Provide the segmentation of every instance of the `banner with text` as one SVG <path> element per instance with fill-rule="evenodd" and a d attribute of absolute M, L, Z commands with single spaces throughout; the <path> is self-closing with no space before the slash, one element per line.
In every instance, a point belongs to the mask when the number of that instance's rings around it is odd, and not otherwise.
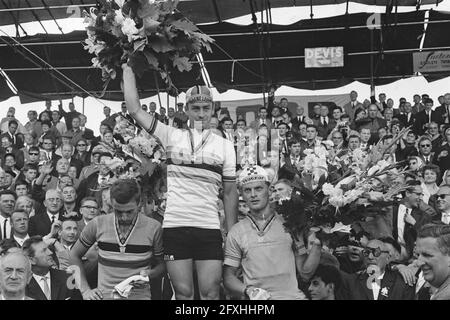
<path fill-rule="evenodd" d="M 429 51 L 427 52 L 417 52 L 413 53 L 413 64 L 414 72 L 419 72 L 423 73 L 432 72 L 439 72 L 450 71 L 450 51 Z"/>
<path fill-rule="evenodd" d="M 305 68 L 315 68 L 338 67 L 344 67 L 344 47 L 319 47 L 317 48 L 305 48 Z"/>

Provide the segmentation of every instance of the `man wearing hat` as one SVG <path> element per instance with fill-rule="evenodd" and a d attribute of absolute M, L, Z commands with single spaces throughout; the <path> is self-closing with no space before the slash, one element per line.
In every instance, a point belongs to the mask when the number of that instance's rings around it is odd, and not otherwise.
<path fill-rule="evenodd" d="M 168 194 L 163 226 L 164 259 L 178 299 L 194 299 L 193 271 L 194 262 L 198 277 L 198 285 L 201 299 L 218 299 L 221 279 L 223 254 L 218 205 L 219 189 L 223 185 L 223 200 L 227 231 L 237 222 L 237 208 L 238 198 L 235 179 L 236 171 L 236 156 L 232 142 L 212 133 L 210 129 L 210 121 L 214 111 L 211 91 L 205 86 L 194 86 L 186 92 L 187 111 L 190 127 L 186 129 L 179 129 L 163 124 L 141 108 L 134 74 L 131 68 L 124 63 L 123 84 L 125 98 L 129 112 L 146 131 L 158 137 L 167 151 L 167 174 Z"/>
<path fill-rule="evenodd" d="M 284 220 L 271 208 L 269 200 L 269 182 L 267 174 L 263 168 L 255 165 L 244 168 L 239 177 L 239 182 L 241 193 L 250 210 L 246 218 L 235 224 L 229 232 L 226 241 L 224 267 L 224 284 L 234 297 L 246 297 L 252 300 L 271 299 L 276 300 L 280 299 L 297 300 L 305 299 L 305 295 L 298 289 L 296 273 L 296 264 L 297 256 L 307 254 L 304 246 L 296 248 L 292 237 L 283 226 Z M 242 268 L 243 282 L 237 277 Z"/>

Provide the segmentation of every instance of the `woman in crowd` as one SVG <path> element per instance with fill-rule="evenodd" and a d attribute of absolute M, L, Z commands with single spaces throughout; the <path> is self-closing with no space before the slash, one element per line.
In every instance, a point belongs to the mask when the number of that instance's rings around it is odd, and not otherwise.
<path fill-rule="evenodd" d="M 439 188 L 437 184 L 437 181 L 440 174 L 440 170 L 438 166 L 434 165 L 425 165 L 422 169 L 423 178 L 422 182 L 423 196 L 423 201 L 428 204 L 430 197 L 434 195 L 438 192 Z"/>

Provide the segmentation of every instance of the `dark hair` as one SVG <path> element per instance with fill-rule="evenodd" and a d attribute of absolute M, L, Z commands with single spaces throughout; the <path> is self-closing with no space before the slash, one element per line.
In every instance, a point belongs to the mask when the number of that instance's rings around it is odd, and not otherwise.
<path fill-rule="evenodd" d="M 350 135 L 348 138 L 348 140 L 352 139 L 353 138 L 357 138 L 360 142 L 361 140 L 360 136 L 353 134 L 354 135 Z"/>
<path fill-rule="evenodd" d="M 394 238 L 390 237 L 380 237 L 382 238 L 378 238 L 378 240 L 384 243 L 392 245 L 396 251 L 400 254 L 401 252 L 401 247 L 400 245 Z"/>
<path fill-rule="evenodd" d="M 115 200 L 118 204 L 125 204 L 133 200 L 135 200 L 138 204 L 140 201 L 141 191 L 139 185 L 135 180 L 131 179 L 125 179 L 121 180 L 118 180 L 111 185 L 110 194 L 111 198 Z"/>
<path fill-rule="evenodd" d="M 312 124 L 307 124 L 307 125 L 306 129 L 310 128 L 314 128 L 317 132 L 318 130 L 318 129 L 316 125 Z"/>
<path fill-rule="evenodd" d="M 32 246 L 33 244 L 37 244 L 41 242 L 43 242 L 43 237 L 40 235 L 34 235 L 36 236 L 32 236 L 26 240 L 25 241 L 22 246 L 22 250 L 25 255 L 31 258 L 34 257 L 35 252 Z"/>
<path fill-rule="evenodd" d="M 39 147 L 35 146 L 33 146 L 27 151 L 29 152 L 33 151 L 37 151 L 40 152 L 40 151 Z"/>
<path fill-rule="evenodd" d="M 26 181 L 22 180 L 17 180 L 19 181 L 16 181 L 14 185 L 14 189 L 17 189 L 15 188 L 19 185 L 26 185 L 28 189 L 28 183 Z"/>
<path fill-rule="evenodd" d="M 4 195 L 12 195 L 14 198 L 14 200 L 17 200 L 17 196 L 15 192 L 11 190 L 5 189 L 7 190 L 4 190 L 0 191 L 0 198 Z"/>
<path fill-rule="evenodd" d="M 233 120 L 229 117 L 225 117 L 220 121 L 223 125 L 226 121 L 231 121 L 233 124 Z"/>
<path fill-rule="evenodd" d="M 381 140 L 382 143 L 383 141 L 383 143 L 390 139 L 393 139 L 394 137 L 393 135 L 389 134 L 385 135 Z"/>
<path fill-rule="evenodd" d="M 354 118 L 356 119 L 359 114 L 359 113 L 364 112 L 365 112 L 367 111 L 363 108 L 359 108 L 355 110 Z"/>
<path fill-rule="evenodd" d="M 286 122 L 280 121 L 277 126 L 278 129 L 280 125 L 284 125 L 288 128 L 290 127 L 285 123 Z"/>
<path fill-rule="evenodd" d="M 4 159 L 6 159 L 6 157 L 13 157 L 14 160 L 16 160 L 16 156 L 12 153 L 7 153 L 4 155 Z"/>
<path fill-rule="evenodd" d="M 94 197 L 87 196 L 89 197 L 85 197 L 81 200 L 80 205 L 81 206 L 83 206 L 85 202 L 90 201 L 96 202 L 97 204 L 97 199 Z"/>
<path fill-rule="evenodd" d="M 292 118 L 292 114 L 288 109 L 285 113 L 284 111 L 284 114 L 287 114 L 289 118 Z"/>
<path fill-rule="evenodd" d="M 319 264 L 312 278 L 316 277 L 320 278 L 325 284 L 334 284 L 334 292 L 336 292 L 340 287 L 342 283 L 342 279 L 341 275 L 339 271 L 335 266 L 329 265 Z"/>
<path fill-rule="evenodd" d="M 8 123 L 8 127 L 12 124 L 16 124 L 14 125 L 18 126 L 18 122 L 15 120 L 10 120 Z"/>
<path fill-rule="evenodd" d="M 244 125 L 246 125 L 246 120 L 244 119 L 240 119 L 236 121 L 236 124 L 240 122 L 244 122 Z"/>
<path fill-rule="evenodd" d="M 440 171 L 441 173 L 439 166 L 438 166 L 434 164 L 428 164 L 426 165 L 425 165 L 421 168 L 422 172 L 422 174 L 424 174 L 426 170 L 430 170 L 435 172 L 438 178 L 440 175 Z"/>
<path fill-rule="evenodd" d="M 24 210 L 19 209 L 12 211 L 12 212 L 10 216 L 11 219 L 12 217 L 15 213 L 23 213 L 27 215 L 28 217 L 28 215 Z"/>
<path fill-rule="evenodd" d="M 52 126 L 52 125 L 51 121 L 47 120 L 41 122 L 41 126 L 43 125 L 47 125 L 50 129 Z"/>
<path fill-rule="evenodd" d="M 265 107 L 260 107 L 259 110 L 259 112 L 264 109 L 265 110 L 267 111 L 267 108 Z"/>
<path fill-rule="evenodd" d="M 428 237 L 437 239 L 438 247 L 441 252 L 446 255 L 450 255 L 450 225 L 430 223 L 426 224 L 419 230 L 417 238 L 426 238 Z"/>
<path fill-rule="evenodd" d="M 288 101 L 288 99 L 284 97 L 280 99 L 280 102 L 284 100 Z"/>
<path fill-rule="evenodd" d="M 433 100 L 431 98 L 427 98 L 425 99 L 424 100 L 424 104 L 430 103 L 433 104 Z"/>
<path fill-rule="evenodd" d="M 5 254 L 9 249 L 14 248 L 20 248 L 19 246 L 13 238 L 5 238 L 0 241 L 0 251 L 1 255 Z"/>
<path fill-rule="evenodd" d="M 291 136 L 291 138 L 287 140 L 287 144 L 289 148 L 294 144 L 296 144 L 300 143 L 300 140 L 293 136 L 292 138 Z"/>
<path fill-rule="evenodd" d="M 35 164 L 31 163 L 27 163 L 27 165 L 26 163 L 22 169 L 22 172 L 25 172 L 31 169 L 38 171 L 38 166 Z"/>
<path fill-rule="evenodd" d="M 13 143 L 13 139 L 8 135 L 5 135 L 0 138 L 2 139 L 6 138 L 10 143 Z"/>

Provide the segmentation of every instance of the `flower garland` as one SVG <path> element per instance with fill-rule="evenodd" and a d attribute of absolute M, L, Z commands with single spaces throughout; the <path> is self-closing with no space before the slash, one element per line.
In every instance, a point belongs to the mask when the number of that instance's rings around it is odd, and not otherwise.
<path fill-rule="evenodd" d="M 84 12 L 87 33 L 88 37 L 84 42 L 84 49 L 95 55 L 92 59 L 93 66 L 102 70 L 103 81 L 119 78 L 121 73 L 121 65 L 126 62 L 132 69 L 139 78 L 147 71 L 157 71 L 166 84 L 168 91 L 174 94 L 178 92 L 171 78 L 171 74 L 177 70 L 181 72 L 191 70 L 193 65 L 192 59 L 204 48 L 211 53 L 211 44 L 215 40 L 200 31 L 196 25 L 176 10 L 179 0 L 100 0 L 99 9 L 91 8 L 89 12 Z"/>

